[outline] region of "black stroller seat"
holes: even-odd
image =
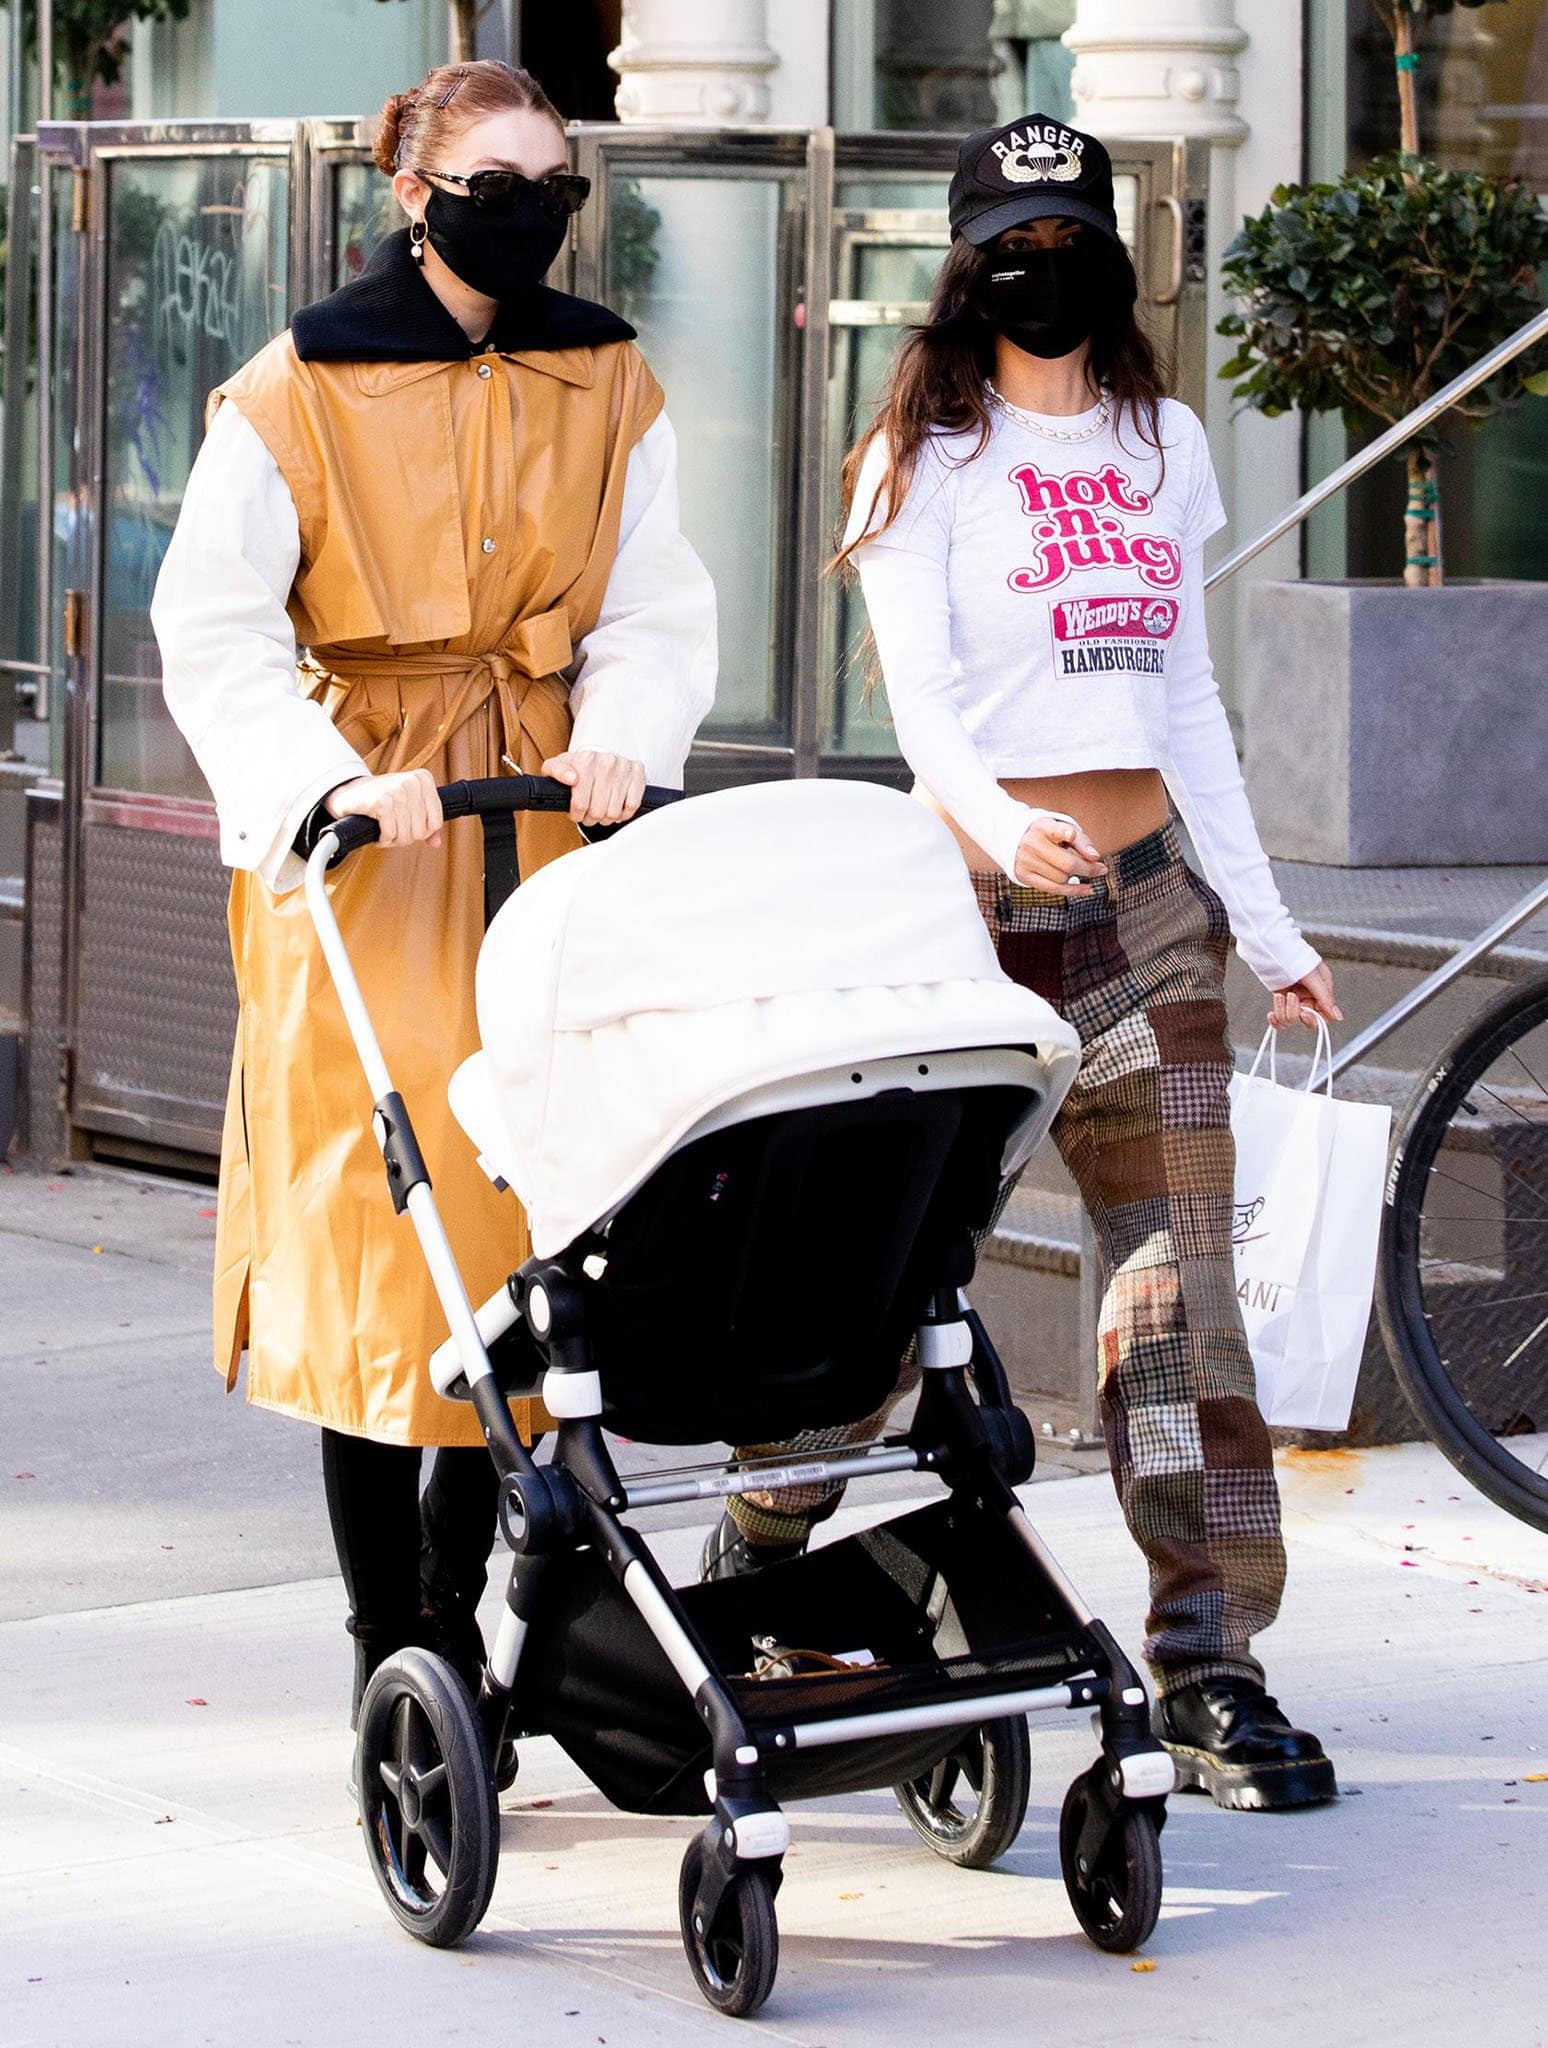
[[[589,1362],[600,1378],[603,1423],[620,1434],[655,1444],[756,1443],[862,1418],[885,1403],[932,1289],[954,1270],[964,1285],[971,1269],[970,1231],[987,1223],[997,1197],[1006,1133],[1023,1105],[1011,1090],[979,1087],[916,1093],[898,1087],[868,1098],[767,1114],[698,1137],[673,1154],[612,1218],[604,1236],[583,1238],[556,1261],[532,1260],[518,1283],[571,1284],[583,1297]],[[508,1391],[536,1391],[543,1354],[531,1345],[509,1367]]]

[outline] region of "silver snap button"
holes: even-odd
[[[496,547],[496,543],[494,539],[490,537],[485,537],[481,543],[482,552],[486,555],[494,553]]]
[[[492,375],[492,369],[490,365],[486,363],[480,363],[477,367],[477,374],[484,379],[489,379]]]

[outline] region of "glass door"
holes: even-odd
[[[578,216],[574,266],[575,290],[616,307],[638,330],[640,346],[663,386],[678,439],[683,525],[717,585],[720,625],[720,682],[716,705],[701,730],[695,769],[701,781],[741,780],[790,772],[794,763],[795,667],[791,603],[795,568],[800,332],[796,319],[798,271],[807,202],[807,135],[781,132],[657,133],[611,125],[576,132],[576,163],[593,182],[592,203]]]
[[[159,657],[149,619],[150,599],[203,433],[206,397],[284,326],[289,314],[289,151],[245,145],[176,154],[98,148],[92,161],[105,217],[102,329],[104,367],[100,556],[101,667],[92,780],[97,789],[204,801],[208,790],[162,699]]]

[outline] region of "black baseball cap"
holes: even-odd
[[[962,142],[947,201],[951,232],[980,247],[1008,229],[1040,218],[1070,218],[1095,229],[1119,243],[1110,155],[1100,140],[1035,112],[1005,126],[974,132]]]

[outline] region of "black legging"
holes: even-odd
[[[324,1483],[333,1536],[350,1610],[347,1628],[357,1641],[357,1693],[376,1665],[407,1644],[425,1644],[476,1670],[479,1659],[475,1609],[487,1582],[487,1566],[495,1535],[499,1480],[490,1457],[482,1447],[439,1449],[421,1502],[419,1489],[421,1450],[373,1442],[324,1428],[321,1432]]]

